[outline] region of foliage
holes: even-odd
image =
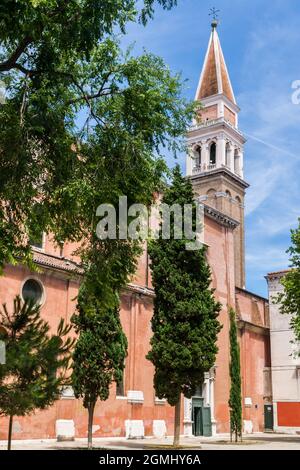
[[[1,328],[0,339],[6,343],[6,363],[0,366],[0,413],[11,417],[15,416],[23,416],[31,413],[36,409],[44,409],[50,406],[60,395],[61,387],[67,384],[66,373],[69,365],[70,351],[73,345],[72,339],[68,335],[72,326],[66,326],[62,319],[59,324],[55,335],[49,335],[49,324],[40,318],[40,306],[30,301],[23,302],[17,296],[14,301],[14,307],[11,313],[4,304],[0,312],[0,323],[5,332]]]
[[[93,238],[97,224],[96,209],[101,203],[110,203],[117,207],[119,195],[127,195],[129,206],[132,202],[149,203],[166,168],[162,158],[164,145],[175,151],[183,144],[177,139],[184,134],[193,112],[193,107],[181,99],[182,81],[179,76],[173,76],[161,59],[146,53],[136,58],[128,52],[123,54],[113,34],[117,27],[124,31],[127,22],[140,20],[144,24],[153,14],[154,0],[144,0],[142,11],[136,8],[139,2],[131,0],[96,1],[4,0],[0,7],[0,40],[1,44],[0,65],[0,77],[7,86],[6,104],[0,107],[0,234],[0,269],[5,263],[30,262],[29,238],[31,233],[52,232],[56,243],[85,240],[85,245],[80,245],[80,254],[86,261],[88,270],[93,256]],[[137,252],[127,241],[120,240],[114,244],[100,244],[103,258],[107,258],[107,250],[113,254],[119,246],[122,254],[126,251],[132,260]],[[114,258],[107,274],[107,263],[99,266],[99,285],[104,285],[106,277],[111,277],[121,259]],[[133,265],[126,265],[121,273],[122,284],[134,270]],[[103,287],[100,298],[108,305],[112,296],[112,292]],[[164,8],[170,8],[177,2],[169,0],[158,0]]]
[[[241,383],[240,358],[240,351],[237,336],[236,313],[231,307],[229,311],[230,321],[230,373],[231,383],[229,403],[230,413],[230,426],[231,438],[234,433],[236,443],[240,437],[242,440],[242,406]]]
[[[277,297],[277,300],[280,305],[281,313],[293,315],[291,321],[291,325],[295,334],[296,341],[300,341],[300,218],[299,221],[299,226],[296,230],[291,230],[291,238],[292,244],[288,251],[290,255],[290,264],[291,270],[283,277],[281,281],[285,291]]]

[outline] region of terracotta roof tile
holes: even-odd
[[[80,265],[69,259],[59,257],[42,252],[34,250],[33,257],[35,263],[42,266],[60,270],[74,273],[75,274],[81,274],[83,271]]]

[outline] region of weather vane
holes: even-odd
[[[212,27],[213,29],[216,28],[219,22],[219,17],[218,12],[219,14],[220,10],[218,10],[214,7],[213,6],[210,10],[209,16],[213,17],[212,18]]]

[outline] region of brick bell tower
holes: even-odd
[[[189,151],[187,156],[186,167],[187,176],[191,178],[195,193],[204,204],[214,208],[239,222],[239,226],[234,231],[235,257],[235,281],[237,287],[245,288],[245,258],[244,235],[244,204],[245,190],[249,185],[243,180],[243,147],[246,141],[238,127],[238,114],[240,110],[236,102],[217,31],[218,22],[213,19],[208,47],[195,98],[200,104],[197,118],[188,132],[188,147]]]

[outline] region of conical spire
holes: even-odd
[[[221,94],[225,95],[231,102],[236,103],[230,79],[216,28],[218,23],[216,21],[212,23],[212,30],[204,63],[196,95],[196,100],[200,100],[214,95]]]

